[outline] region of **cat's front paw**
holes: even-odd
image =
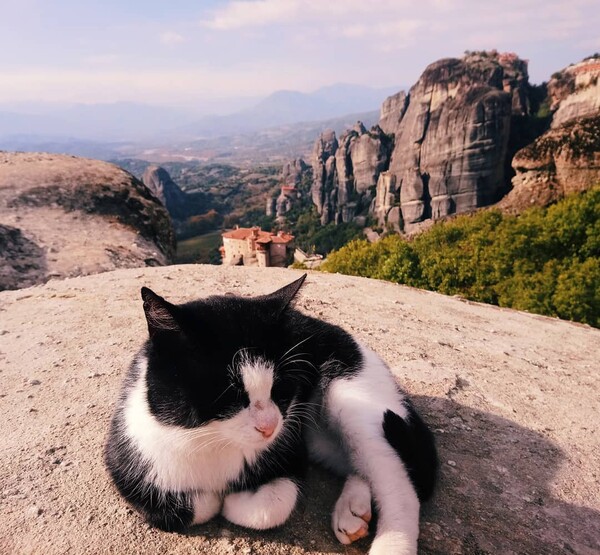
[[[192,494],[192,505],[194,514],[192,524],[202,524],[208,521],[218,514],[221,510],[223,501],[221,496],[212,492],[196,492]]]
[[[369,528],[368,524],[371,519],[371,494],[369,485],[362,479],[357,476],[350,476],[345,483],[344,488],[335,506],[332,516],[332,528],[338,540],[343,544],[347,545],[355,541],[368,535]]]
[[[235,524],[257,530],[264,530],[282,525],[289,517],[295,506],[298,495],[298,487],[292,479],[280,478],[259,487],[255,492],[245,491],[230,494],[226,496],[223,503],[222,514],[226,519]]]

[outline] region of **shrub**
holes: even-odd
[[[600,327],[600,186],[583,193],[573,195],[546,209],[533,208],[518,216],[505,215],[496,210],[487,210],[437,223],[411,241],[389,235],[374,245],[362,240],[355,240],[330,255],[321,267],[325,271],[383,279],[449,294],[457,294],[473,300],[570,319]]]

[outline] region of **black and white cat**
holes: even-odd
[[[141,289],[150,338],[135,359],[127,375],[110,428],[105,454],[106,465],[120,493],[153,525],[167,531],[183,531],[190,525],[204,523],[219,513],[236,525],[261,530],[285,524],[296,504],[309,458],[347,477],[332,514],[332,529],[344,545],[367,535],[373,503],[378,513],[377,531],[369,554],[393,555],[417,553],[420,503],[432,494],[438,465],[433,437],[380,358],[340,328],[308,316],[294,309],[291,304],[306,276],[271,294],[253,298],[216,296],[175,306],[146,288]]]

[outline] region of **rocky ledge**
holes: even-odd
[[[519,213],[531,206],[546,206],[562,198],[567,194],[586,190],[596,184],[600,184],[600,116],[577,119],[549,130],[531,144],[516,153],[512,162],[515,175],[512,180],[512,190],[498,203],[498,207],[508,212]]]
[[[600,330],[562,321],[474,303],[368,279],[318,273],[310,274],[298,301],[298,309],[343,326],[386,359],[403,387],[410,393],[435,434],[441,459],[441,477],[435,497],[422,508],[420,554],[566,554],[592,555],[600,552],[600,491],[597,484],[600,459],[598,448]],[[0,407],[2,414],[0,552],[14,554],[111,553],[300,555],[357,554],[368,552],[367,539],[347,548],[337,543],[329,527],[330,512],[342,483],[319,469],[312,469],[305,499],[289,523],[273,532],[253,533],[217,519],[182,536],[151,529],[117,496],[102,465],[101,454],[108,423],[125,369],[147,333],[138,290],[146,284],[176,303],[215,293],[253,295],[272,291],[301,275],[290,270],[197,266],[172,266],[116,271],[0,293],[1,382]]]
[[[58,278],[147,265],[164,265],[171,261],[175,248],[173,228],[168,213],[155,196],[135,177],[114,165],[99,161],[70,156],[41,153],[14,153],[0,152],[0,224],[0,243],[2,250],[0,261],[0,290],[11,289],[44,282],[53,277]]]

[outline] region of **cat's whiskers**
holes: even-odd
[[[303,380],[310,386],[312,387],[313,386],[313,382],[311,380],[309,376],[307,376],[305,371],[300,368],[292,368],[287,370],[288,373],[296,375]]]
[[[228,390],[232,388],[235,384],[233,382],[216,398],[213,402],[213,404],[215,404],[226,394]],[[228,369],[231,373],[233,370],[228,368]]]
[[[289,349],[280,357],[279,362],[283,362],[285,361],[285,357],[289,354],[295,349],[304,343],[312,338],[316,334],[312,334],[297,343]]]
[[[320,423],[316,420],[313,409],[301,406],[304,403],[295,405],[289,409],[287,419],[296,421],[300,426],[304,425],[308,428],[318,433],[320,429]]]

